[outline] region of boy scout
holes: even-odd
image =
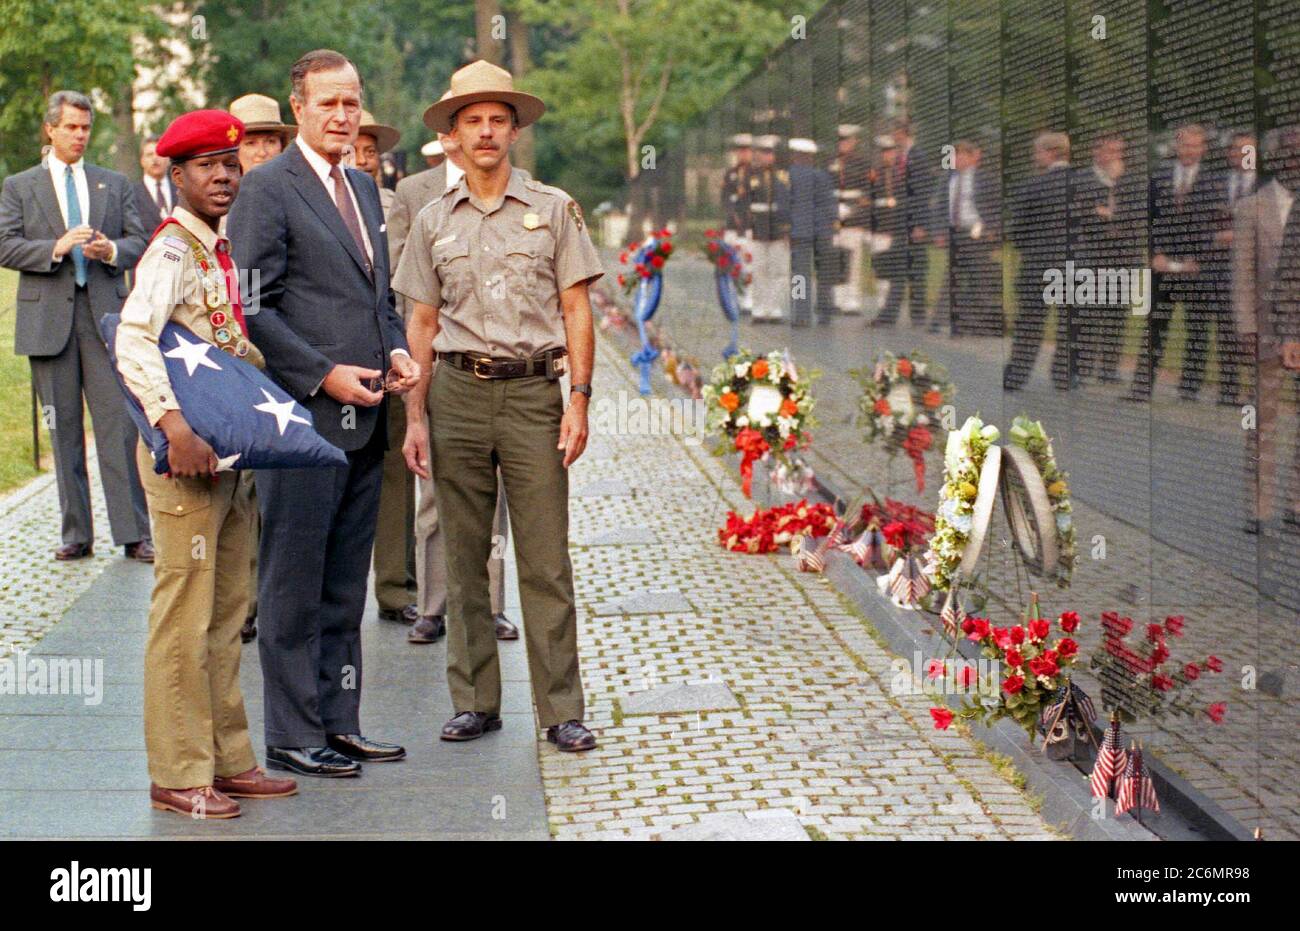
[[[471,740],[500,727],[500,675],[487,572],[499,465],[515,539],[526,646],[539,721],[560,750],[579,751],[595,747],[595,738],[582,723],[584,709],[577,650],[576,612],[568,547],[568,467],[585,449],[594,340],[587,286],[603,273],[577,204],[562,191],[525,178],[507,159],[520,128],[534,122],[545,109],[540,98],[514,91],[509,72],[479,60],[459,70],[451,80],[451,93],[425,111],[426,126],[454,137],[467,156],[465,177],[421,211],[412,227],[392,286],[412,302],[407,339],[421,372],[430,371],[434,349],[439,363],[410,395],[404,452],[411,469],[426,480],[432,474],[447,539],[448,603],[448,677],[455,714],[440,732],[444,740]],[[572,382],[567,408],[557,380],[567,366]]]
[[[198,818],[233,818],[241,813],[232,797],[277,798],[297,793],[294,780],[270,778],[256,765],[239,685],[240,629],[246,615],[251,508],[247,486],[234,471],[221,471],[214,450],[190,429],[173,394],[158,340],[165,324],[172,319],[219,348],[260,367],[263,357],[247,338],[235,269],[229,255],[229,243],[217,233],[219,222],[235,199],[241,175],[237,153],[244,125],[225,111],[206,110],[187,113],[172,122],[158,143],[157,154],[171,159],[170,172],[179,194],[173,216],[158,230],[138,266],[135,287],[124,305],[116,342],[119,371],[150,421],[168,436],[170,474],[155,474],[152,455],[141,441],[137,458],[155,536],[157,555],[145,659],[145,732],[152,807]]]

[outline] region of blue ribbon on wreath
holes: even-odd
[[[717,240],[723,254],[729,259],[728,269],[720,266],[720,259],[715,261],[714,268],[715,282],[719,303],[724,315],[731,325],[731,338],[727,347],[723,349],[722,354],[724,360],[730,359],[738,350],[739,296],[735,278],[730,274],[729,269],[743,267],[741,254],[735,245]]]
[[[658,307],[662,291],[662,272],[650,266],[649,258],[658,241],[651,236],[633,255],[633,267],[637,263],[644,263],[653,270],[649,277],[639,279],[633,298],[633,315],[642,344],[640,349],[631,357],[631,362],[639,367],[640,373],[639,392],[644,396],[651,394],[650,374],[654,362],[660,354],[658,349],[651,345],[645,325],[654,315]]]

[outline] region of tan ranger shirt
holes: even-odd
[[[520,169],[512,169],[505,195],[497,206],[482,203],[469,192],[466,178],[422,209],[413,223],[392,286],[412,301],[438,307],[439,331],[433,343],[436,352],[461,352],[498,358],[528,358],[549,349],[566,347],[566,334],[558,295],[575,283],[594,280],[603,274],[598,254],[589,237],[578,205],[563,191],[528,178]]]
[[[150,424],[155,426],[167,410],[179,410],[159,344],[163,328],[169,320],[186,327],[201,339],[217,345],[202,282],[203,275],[187,240],[165,228],[150,243],[136,267],[135,285],[123,306],[116,339],[117,366],[127,386],[141,404]],[[179,205],[171,215],[204,246],[210,267],[216,268],[218,293],[232,333],[239,328],[230,310],[226,281],[215,256],[219,241],[229,254],[229,242]],[[250,342],[245,361],[264,369],[265,362],[258,348]]]

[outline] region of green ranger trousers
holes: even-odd
[[[400,611],[416,600],[412,594],[416,588],[415,565],[415,476],[407,468],[402,450],[406,427],[405,407],[400,396],[393,395],[388,398],[387,412],[388,448],[384,456],[380,501],[372,559],[376,600],[382,610]]]
[[[500,714],[501,682],[495,628],[489,601],[488,561],[491,553],[499,465],[513,534],[530,675],[539,722],[543,728],[584,717],[584,708],[577,647],[576,612],[571,564],[568,549],[568,476],[558,444],[563,405],[559,383],[538,376],[485,380],[441,362],[434,367],[428,401],[432,471],[445,540],[448,581],[447,644],[448,678],[454,710]]]

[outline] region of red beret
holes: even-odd
[[[177,161],[193,158],[198,156],[228,152],[237,149],[244,135],[244,124],[225,110],[205,109],[186,113],[173,120],[157,143],[156,154]]]

